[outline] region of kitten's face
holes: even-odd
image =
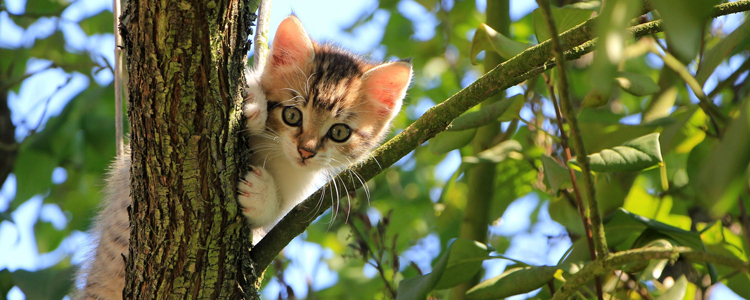
[[[398,112],[411,76],[411,65],[401,62],[373,65],[334,47],[312,43],[295,17],[287,17],[280,26],[273,44],[267,65],[261,77],[261,85],[266,95],[269,111],[266,125],[270,134],[278,136],[279,152],[295,165],[301,168],[322,169],[343,167],[359,160],[380,142],[387,131],[390,121]]]

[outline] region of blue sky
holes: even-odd
[[[373,59],[385,59],[385,54],[378,46],[389,17],[388,12],[376,11],[373,21],[350,34],[341,30],[356,20],[363,11],[371,11],[377,8],[376,0],[289,1],[275,0],[272,5],[270,36],[283,18],[293,12],[300,18],[313,39],[320,41],[330,41],[360,53],[370,53]],[[35,270],[53,265],[68,255],[74,255],[74,261],[79,261],[87,237],[85,233],[77,232],[67,238],[59,248],[51,253],[39,254],[36,248],[33,226],[37,219],[49,220],[56,226],[65,227],[67,218],[56,204],[42,204],[42,196],[36,196],[19,207],[13,214],[15,225],[5,223],[0,224],[0,268]],[[51,69],[33,76],[25,82],[18,94],[9,94],[9,104],[13,112],[13,122],[20,125],[16,137],[20,140],[37,124],[42,124],[51,116],[58,114],[70,99],[92,84],[109,85],[113,77],[109,71],[98,72],[93,83],[83,74],[68,75],[58,69]],[[514,236],[512,244],[506,254],[534,264],[554,264],[570,245],[568,238],[561,239],[548,248],[548,236],[559,236],[565,229],[550,220],[545,208],[539,213],[538,222],[532,227],[528,219],[540,201],[533,195],[519,199],[510,206],[502,220],[490,231],[496,235]],[[286,282],[292,285],[297,296],[303,297],[308,293],[305,278],[314,278],[313,289],[321,289],[336,283],[337,275],[329,270],[326,264],[319,261],[332,257],[332,252],[312,243],[306,242],[304,233],[288,246],[284,253],[292,260],[291,267],[285,272]],[[94,15],[105,9],[111,10],[112,1],[78,0],[65,11],[61,25],[70,50],[87,51],[100,55],[113,64],[114,37],[110,34],[88,36],[74,23],[84,18]],[[0,46],[31,46],[36,37],[43,37],[52,33],[55,23],[51,19],[40,20],[25,31],[14,25],[6,13],[0,13]],[[424,12],[422,7],[412,0],[400,1],[399,10],[410,19],[417,21],[414,40],[428,39],[434,34],[436,20]],[[424,271],[430,270],[430,260],[438,255],[440,243],[434,234],[417,242],[415,246],[403,253],[403,259],[413,261]],[[461,156],[455,151],[439,164],[436,172],[439,179],[444,180],[458,168]],[[0,211],[4,211],[15,192],[15,178],[11,175],[0,191]],[[511,16],[515,21],[535,8],[535,1],[511,1]],[[507,263],[496,259],[486,263],[488,277],[500,274]],[[8,10],[14,13],[23,13],[24,0],[5,0]],[[264,298],[275,298],[279,290],[278,282],[272,281],[263,291]],[[33,59],[26,65],[29,73],[46,68],[48,62]],[[742,21],[738,17],[725,17],[718,20],[727,28],[735,27]],[[419,101],[410,112],[419,115],[433,103]],[[742,62],[738,61],[717,70],[717,74],[726,76]],[[44,115],[37,105],[51,96],[48,112]],[[726,287],[718,287],[714,299],[727,299]],[[65,170],[57,170],[53,176],[54,181],[65,181]],[[25,299],[20,290],[14,288],[8,299]],[[369,277],[376,276],[373,269],[365,267],[364,274]],[[336,17],[328,17],[331,6],[336,8]],[[476,3],[480,10],[486,7],[483,0]],[[370,213],[375,220],[379,212],[373,208]],[[54,91],[68,81],[69,76],[71,81],[59,91]],[[712,78],[715,86],[715,74]]]

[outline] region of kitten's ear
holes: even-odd
[[[308,60],[311,60],[314,56],[313,44],[298,18],[294,15],[290,15],[281,21],[276,33],[269,56],[269,66],[276,67],[297,65]]]
[[[402,104],[402,100],[405,96],[411,80],[412,74],[412,67],[410,63],[402,61],[397,61],[383,64],[372,69],[363,74],[362,79],[362,86],[361,90],[379,115],[387,116],[387,121],[394,117],[400,109]]]

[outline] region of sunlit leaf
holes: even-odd
[[[617,75],[617,67],[625,58],[625,51],[627,42],[631,38],[628,34],[626,29],[631,19],[637,16],[641,10],[641,1],[619,0],[605,1],[597,26],[598,46],[595,51],[594,62],[590,72],[597,75],[591,77],[593,86],[592,87],[599,95],[609,95],[612,89],[613,84],[613,80]],[[624,80],[617,80],[622,86],[624,81],[631,78],[627,78]],[[626,91],[630,92],[627,88]]]
[[[552,14],[558,33],[561,33],[571,28],[588,20],[592,15],[592,11],[584,9],[570,8],[560,8],[552,7],[551,10]],[[537,40],[540,43],[549,39],[551,35],[548,28],[542,12],[538,8],[533,11],[533,19]]]
[[[739,116],[730,123],[721,141],[711,152],[708,158],[703,162],[698,181],[702,204],[709,208],[713,216],[721,216],[734,207],[736,203],[737,196],[744,191],[747,185],[748,169],[750,162],[750,123],[750,101],[746,100],[740,109]]]
[[[477,29],[471,44],[471,48],[469,52],[471,64],[477,65],[476,56],[482,51],[494,51],[502,58],[507,59],[512,57],[523,51],[530,46],[529,44],[518,42],[511,39],[499,33],[483,22]]]
[[[474,241],[463,239],[458,239],[451,244],[448,262],[444,274],[450,276],[442,276],[435,287],[436,290],[445,289],[455,286],[470,279],[481,270],[483,260],[489,257],[490,249],[484,244]]]
[[[711,48],[704,54],[698,71],[696,75],[696,79],[700,84],[704,84],[708,78],[722,61],[728,58],[732,53],[745,47],[750,40],[750,22],[745,21],[728,35]]]
[[[677,58],[684,62],[689,61],[694,59],[698,53],[704,32],[704,27],[707,19],[712,10],[712,6],[720,2],[716,0],[699,0],[691,1],[690,5],[684,5],[683,0],[655,0],[651,2],[654,8],[656,8],[664,23],[664,28],[670,48]]]
[[[487,162],[498,163],[504,160],[513,152],[518,152],[522,150],[520,143],[514,140],[507,140],[489,149],[483,151],[479,153],[475,156],[463,156],[463,162],[472,164],[482,162]]]
[[[627,142],[620,146],[609,149],[602,150],[598,153],[589,154],[589,160],[592,172],[620,172],[637,171],[657,165],[663,161],[659,144],[659,133],[653,133]]]
[[[528,267],[516,268],[509,270],[498,276],[484,281],[473,287],[466,293],[466,299],[478,300],[479,299],[500,299],[519,294],[530,292],[544,285],[554,277],[557,267],[551,266],[530,266]]]
[[[549,181],[551,192],[556,193],[561,189],[572,188],[572,184],[571,179],[566,167],[559,164],[553,159],[546,155],[542,155],[541,159],[544,169],[545,179]]]
[[[648,76],[636,73],[626,72],[619,72],[615,80],[623,90],[633,95],[638,96],[647,96],[658,92],[660,88],[656,82]]]
[[[675,281],[674,285],[666,292],[656,299],[658,300],[682,300],[685,295],[688,283],[687,279],[686,279],[685,275],[681,275],[679,279]]]
[[[85,19],[80,22],[79,21],[79,25],[86,34],[90,36],[96,34],[108,33],[112,33],[114,27],[113,23],[114,17],[111,11],[104,10],[98,14]]]
[[[487,257],[488,251],[487,246],[470,240],[462,239],[456,239],[433,267],[432,272],[424,275],[406,279],[401,282],[398,288],[398,293],[397,300],[422,300],[426,298],[429,292],[435,289],[439,283],[441,287],[447,288],[467,280],[474,276],[478,272],[481,267],[481,260]],[[449,275],[446,277],[459,277],[442,279],[444,274]],[[449,269],[454,271],[451,273],[444,273]],[[477,262],[473,260],[478,260],[479,269],[476,267]]]
[[[522,94],[518,94],[509,98],[505,98],[499,101],[484,107],[477,111],[465,113],[454,120],[447,130],[450,131],[460,131],[480,127],[489,124],[494,121],[509,121],[518,118],[518,114],[523,106],[524,104],[524,98]]]
[[[470,143],[476,133],[476,129],[467,129],[469,130],[457,131],[446,131],[439,133],[429,141],[428,147],[430,151],[435,154],[443,154],[453,150],[458,149],[467,145]]]

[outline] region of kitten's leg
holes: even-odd
[[[280,216],[280,203],[274,179],[268,171],[260,167],[250,166],[251,170],[240,181],[238,185],[238,199],[243,213],[252,227],[257,228],[269,226],[276,222]]]

